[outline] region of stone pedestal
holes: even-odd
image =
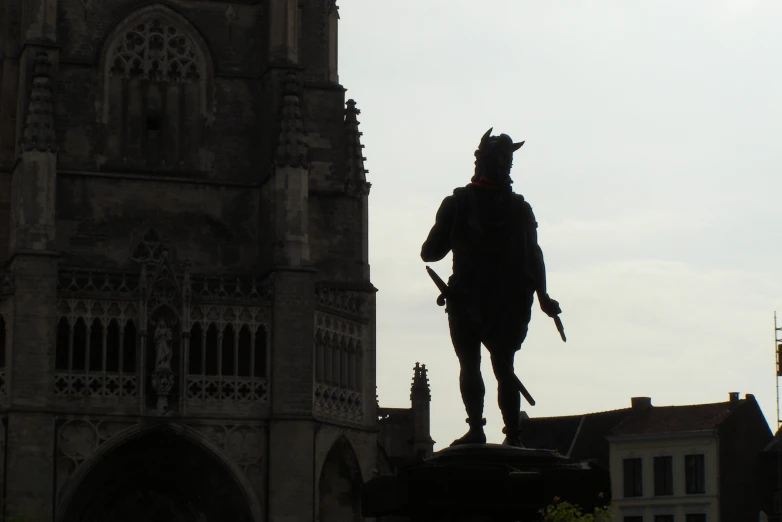
[[[153,389],[157,395],[157,401],[156,405],[158,414],[163,415],[168,409],[168,397],[174,385],[174,373],[169,369],[164,369],[153,372],[151,381]]]
[[[554,451],[515,448],[494,444],[474,444],[447,448],[436,453],[430,458],[401,470],[396,475],[376,476],[364,485],[362,506],[364,517],[405,517],[412,521],[464,522],[471,521],[502,522],[540,520],[539,510],[555,502],[555,497],[581,506],[587,510],[593,509],[600,500],[600,480],[596,480],[595,471],[573,463]]]

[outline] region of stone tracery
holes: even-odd
[[[201,162],[201,149],[205,143],[207,122],[211,119],[211,97],[208,85],[211,79],[211,63],[204,43],[188,22],[164,6],[152,5],[141,9],[120,25],[109,39],[104,57],[103,122],[106,126],[105,157],[108,166],[118,165],[167,170],[209,170]]]
[[[269,313],[267,308],[208,305],[192,306],[187,374],[187,396],[189,401],[205,405],[213,401],[225,400],[234,401],[268,401],[268,387],[266,369]]]
[[[360,421],[363,414],[362,391],[363,350],[364,326],[360,323],[322,312],[315,312],[315,364],[314,407],[321,413],[347,420]]]
[[[55,395],[72,398],[91,397],[136,397],[138,390],[136,371],[136,324],[138,308],[134,303],[85,299],[61,299],[58,304],[58,320],[56,349],[54,391]]]
[[[148,407],[152,407],[154,394],[165,397],[165,405],[181,396],[190,408],[220,407],[227,402],[251,404],[268,401],[267,350],[270,317],[269,302],[270,290],[267,283],[240,277],[226,280],[219,278],[206,279],[190,275],[189,264],[185,263],[183,274],[171,261],[157,234],[152,237],[148,231],[137,245],[144,246],[141,267],[138,275],[65,269],[59,277],[58,339],[54,388],[55,395],[75,399],[103,397],[135,397],[142,393],[149,398]],[[148,379],[140,380],[144,371]]]
[[[109,73],[127,79],[137,75],[146,80],[161,82],[195,82],[203,76],[203,64],[197,54],[192,40],[174,25],[158,17],[154,17],[141,21],[129,28],[116,44],[109,60]]]
[[[133,422],[125,421],[102,420],[94,419],[70,419],[59,426],[57,434],[57,452],[56,456],[57,472],[57,486],[58,492],[62,492],[63,486],[81,464],[91,456],[99,447],[119,433],[132,426]]]

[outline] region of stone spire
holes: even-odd
[[[43,152],[57,152],[55,135],[51,83],[51,63],[46,52],[39,52],[36,56],[33,77],[33,81],[21,143],[22,151],[30,151],[35,150]]]
[[[360,110],[356,108],[356,103],[352,98],[346,102],[345,119],[346,147],[347,176],[346,183],[346,190],[355,195],[368,195],[370,190],[371,184],[366,181],[366,175],[369,171],[364,168],[364,162],[366,159],[363,155],[363,151],[364,145],[361,144],[360,138],[363,134],[357,129],[360,123],[356,118],[360,114]]]
[[[413,454],[420,458],[430,456],[432,453],[434,442],[431,437],[430,426],[430,418],[431,396],[426,366],[416,363],[414,370],[414,375],[410,393],[412,416],[412,434],[411,441]]]
[[[417,362],[414,369],[414,375],[411,388],[411,393],[410,397],[411,401],[418,399],[425,399],[427,402],[431,400],[430,388],[427,373],[426,365],[421,365]]]
[[[300,87],[296,72],[290,70],[286,74],[283,84],[283,98],[280,119],[280,131],[275,159],[277,167],[308,167],[308,148],[304,140],[304,135],[300,104]]]

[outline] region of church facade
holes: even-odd
[[[378,417],[375,380],[375,296],[368,265],[368,194],[356,104],[346,98],[337,74],[337,7],[334,0],[9,0],[0,4],[2,44],[0,87],[0,353],[0,481],[3,515],[57,521],[140,520],[343,521],[360,519],[360,486],[378,467]],[[417,451],[431,452],[426,392],[426,436],[417,432]]]

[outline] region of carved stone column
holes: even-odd
[[[311,520],[313,515],[314,424],[312,420],[313,396],[314,272],[309,266],[308,219],[308,163],[299,103],[299,83],[296,73],[290,71],[285,78],[281,111],[280,132],[275,159],[274,187],[275,195],[275,242],[273,284],[273,304],[270,403],[273,420],[270,425],[269,485],[269,522],[288,520]]]
[[[299,20],[299,9],[297,0],[272,0],[268,1],[270,45],[270,61],[293,63],[298,62]]]
[[[27,41],[20,62],[17,144],[17,161],[12,175],[11,198],[11,260],[9,267],[15,286],[7,359],[6,391],[9,399],[7,419],[7,452],[5,496],[14,500],[16,504],[4,506],[4,517],[46,515],[51,512],[54,469],[54,418],[46,412],[53,398],[58,258],[55,241],[55,201],[57,158],[57,144],[54,131],[53,99],[58,53],[53,47],[56,1],[31,0],[25,3],[22,32]]]

